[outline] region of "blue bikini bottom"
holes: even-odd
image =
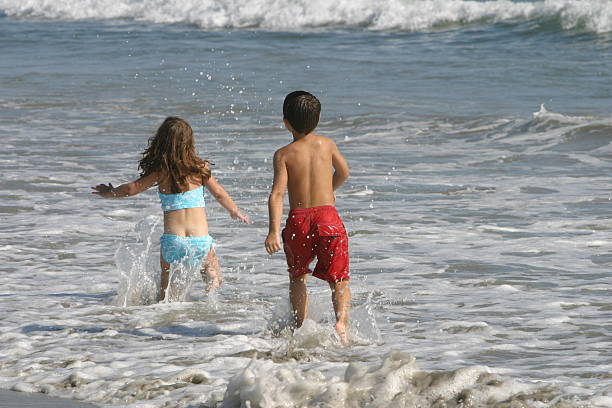
[[[179,262],[188,264],[192,266],[202,262],[212,248],[215,241],[210,235],[195,237],[186,237],[170,234],[164,234],[160,237],[161,253],[164,260],[169,263]]]

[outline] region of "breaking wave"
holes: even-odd
[[[332,2],[322,0],[300,1],[282,0],[69,0],[63,1],[37,0],[0,0],[0,14],[23,19],[70,20],[98,20],[121,19],[163,24],[194,24],[204,30],[231,29],[293,30],[335,28],[355,28],[372,30],[411,31],[425,31],[480,23],[523,22],[536,20],[542,24],[550,22],[565,30],[579,29],[597,33],[612,32],[612,2],[605,0],[549,0],[530,2],[514,2],[509,0],[479,1],[451,0],[377,0],[340,0]]]

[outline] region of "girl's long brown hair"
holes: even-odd
[[[189,178],[199,178],[204,185],[211,176],[211,172],[207,165],[208,161],[200,159],[196,154],[192,128],[186,121],[178,117],[167,117],[161,125],[154,136],[149,139],[148,146],[142,154],[142,158],[139,163],[140,175],[145,176],[157,171],[160,173],[160,181],[168,182],[170,186],[170,192],[176,194],[187,190],[189,186]]]

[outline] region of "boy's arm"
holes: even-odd
[[[277,151],[274,156],[273,162],[274,168],[274,177],[272,189],[268,199],[269,221],[269,232],[265,242],[265,247],[268,253],[272,254],[278,251],[282,248],[281,242],[280,231],[281,220],[283,209],[283,202],[288,180],[288,176],[285,163],[281,153]]]
[[[338,189],[344,182],[349,176],[349,168],[347,162],[337,148],[337,147],[334,143],[332,153],[332,164],[334,168],[333,181],[332,179],[333,187],[334,191]]]
[[[90,188],[96,190],[91,193],[106,198],[121,198],[136,195],[146,190],[158,182],[158,176],[157,172],[153,172],[136,180],[135,181],[123,184],[114,188],[110,182],[108,185],[102,184]]]
[[[205,184],[206,187],[214,198],[228,211],[233,219],[238,219],[245,223],[249,224],[249,217],[241,212],[230,196],[224,188],[219,184],[215,178],[211,175]]]

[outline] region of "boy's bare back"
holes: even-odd
[[[289,197],[290,209],[301,208],[308,208],[326,205],[333,205],[335,201],[334,189],[339,186],[334,184],[334,175],[336,170],[342,173],[348,173],[348,167],[343,157],[339,152],[334,142],[329,138],[311,133],[303,136],[277,151],[274,158],[275,173],[278,178],[276,181],[287,186]]]

